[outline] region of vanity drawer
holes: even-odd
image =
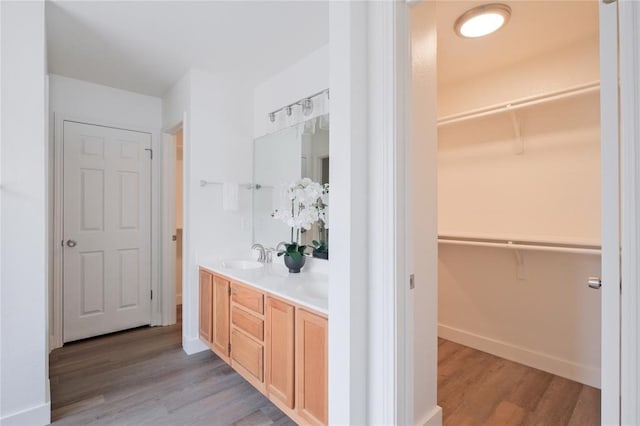
[[[250,289],[236,283],[231,283],[231,298],[233,302],[259,314],[264,314],[264,296],[261,292]]]
[[[257,379],[261,384],[263,381],[263,346],[235,329],[231,332],[231,354],[232,366],[241,372],[253,376],[250,378]],[[242,370],[237,368],[238,363]]]
[[[264,321],[249,313],[240,308],[234,307],[232,310],[232,325],[239,329],[261,341],[264,341]]]

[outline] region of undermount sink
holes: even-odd
[[[222,262],[222,266],[227,269],[244,270],[258,269],[264,267],[263,263],[257,261],[251,260],[226,260]]]

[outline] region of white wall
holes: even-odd
[[[160,183],[161,163],[159,154],[161,150],[162,108],[161,99],[97,84],[57,75],[50,75],[49,96],[50,110],[56,118],[50,122],[53,128],[62,125],[60,120],[69,119],[78,120],[89,123],[149,132],[152,137],[152,147],[156,155],[152,165],[152,260],[155,266],[152,270],[151,281],[154,294],[162,294],[159,290],[160,276],[159,262],[160,244],[159,234],[161,222],[160,212]],[[154,296],[154,316],[151,320],[152,324],[160,324],[159,308],[160,298]],[[54,321],[51,325],[52,342],[61,342],[58,324]],[[60,291],[52,293],[52,305],[61,311]],[[53,244],[52,251],[57,249],[59,245]],[[50,145],[53,154],[53,138]],[[61,138],[61,133],[57,132],[56,137]],[[53,173],[49,182],[53,183]]]
[[[598,36],[594,34],[593,36],[576,42],[562,49],[548,52],[531,60],[521,62],[508,67],[475,77],[464,81],[460,81],[438,88],[438,116],[440,117],[513,100],[524,97],[536,95],[550,91],[564,89],[574,85],[595,82],[599,80]],[[521,82],[528,81],[527,85]]]
[[[519,155],[514,154],[515,135],[508,115],[501,115],[440,127],[438,134],[438,230],[439,234],[600,245],[600,135],[598,94],[591,94],[569,100],[557,101],[518,111],[525,151]],[[445,246],[441,243],[439,253],[439,336],[594,386],[600,385],[600,293],[586,286],[588,276],[600,276],[600,256],[522,251],[524,266],[519,278],[514,252],[510,250]],[[439,88],[439,110],[443,116],[548,91],[562,89],[598,80],[598,39],[588,38],[568,47],[456,85]]]
[[[251,182],[252,172],[252,122],[253,88],[229,75],[216,75],[192,68],[163,98],[163,127],[167,129],[177,125],[186,111],[188,119],[184,126],[184,192],[185,208],[183,220],[183,254],[185,265],[183,288],[183,348],[189,353],[205,349],[198,336],[198,263],[204,259],[236,256],[249,251],[251,243],[251,192],[241,188],[239,194],[239,211],[222,211],[222,185],[200,186],[199,180],[246,183]]]
[[[105,123],[113,125],[125,126],[134,130],[143,130],[152,131],[155,139],[161,128],[162,112],[162,103],[160,98],[145,95],[57,75],[51,74],[50,79],[50,99],[51,109],[55,114],[70,115],[76,119],[99,120],[99,124]]]
[[[47,336],[47,237],[46,172],[47,168],[45,83],[46,65],[44,2],[0,2],[1,105],[0,172],[0,423],[4,425],[21,424],[48,424],[50,419]]]
[[[600,276],[600,256],[523,251],[524,265],[524,279],[519,279],[515,257],[511,250],[471,247],[457,247],[441,245],[439,252],[439,331],[441,337],[455,341],[528,365],[593,386],[600,387],[600,292],[590,289],[586,283],[589,276]]]
[[[169,131],[174,129],[182,123],[184,112],[190,108],[191,90],[191,72],[188,72],[169,89],[162,97],[162,115],[163,131]]]
[[[325,45],[257,86],[254,92],[254,137],[262,136],[268,132],[268,113],[281,108],[286,105],[323,90],[329,88],[329,45]]]
[[[600,149],[599,98],[596,93],[571,99],[549,103],[518,111],[524,153],[515,155],[515,136],[509,115],[505,114],[443,126],[439,129],[438,174],[438,213],[440,234],[499,238],[517,240],[537,240],[600,245],[600,209],[594,207],[600,205]]]

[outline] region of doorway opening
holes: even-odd
[[[476,39],[460,37],[454,30],[457,19],[478,4],[471,2],[435,2],[437,35],[437,96],[438,330],[438,404],[443,408],[444,424],[477,423],[521,424],[526,422],[600,424],[601,294],[587,285],[591,277],[600,277],[601,183],[599,16],[597,2],[563,2],[505,1],[512,14],[505,27],[493,34]]]

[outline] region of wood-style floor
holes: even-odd
[[[188,356],[181,349],[181,328],[179,324],[167,327],[141,328],[69,344],[52,352],[50,362],[52,421],[57,425],[233,425],[290,425],[294,423],[214,354],[207,351]],[[438,404],[443,407],[444,426],[491,425],[533,425],[556,426],[566,425],[587,426],[600,424],[600,394],[599,390],[512,362],[448,341],[439,339]]]
[[[443,409],[443,425],[449,426],[494,425],[498,426],[519,425],[560,426],[565,425],[579,426],[600,425],[600,390],[516,363],[439,338],[438,363],[438,403]]]
[[[181,349],[181,324],[167,327],[141,328],[68,344],[50,354],[50,373],[53,425],[237,425],[295,425],[292,421],[213,353],[206,351],[188,356]]]

